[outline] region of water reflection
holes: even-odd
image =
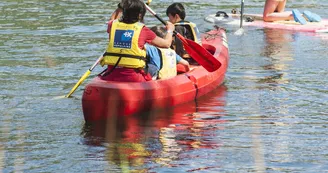
[[[268,123],[273,124],[278,127],[287,126],[293,127],[288,123],[283,123],[289,121],[289,117],[293,117],[290,112],[290,106],[284,103],[290,99],[283,95],[275,95],[275,92],[268,94],[264,94],[261,92],[264,86],[272,90],[288,90],[290,87],[288,76],[292,67],[289,67],[295,59],[295,46],[291,45],[298,39],[299,33],[291,31],[268,29],[263,29],[265,43],[261,55],[266,58],[268,63],[262,67],[267,75],[263,78],[258,79],[257,83],[264,85],[257,86],[258,92],[254,92],[252,104],[254,109],[254,114],[258,114],[261,118],[252,120],[254,121],[251,127],[252,131],[253,155],[255,160],[256,170],[260,172],[265,172],[266,167],[276,169],[276,166],[270,162],[265,162],[264,146],[265,140],[264,134],[268,135],[270,132],[262,125]],[[282,141],[271,145],[271,158],[274,163],[275,159],[285,160],[284,161],[289,163],[292,159],[290,143],[283,141],[292,141],[288,135],[290,133],[289,129],[279,133],[279,137],[275,141]]]
[[[159,168],[163,166],[174,167],[179,166],[174,164],[174,161],[181,160],[181,154],[189,151],[203,149],[211,149],[219,147],[222,144],[215,139],[215,131],[223,129],[221,123],[226,122],[221,117],[225,115],[225,96],[227,89],[224,85],[219,87],[210,93],[196,101],[181,105],[170,109],[146,113],[138,116],[126,117],[111,117],[105,122],[93,122],[85,125],[82,130],[82,134],[84,137],[84,144],[93,147],[104,147],[106,160],[111,164],[118,166],[121,171],[126,172],[133,170],[144,171],[151,169]]]
[[[285,77],[287,72],[289,69],[288,61],[289,62],[294,60],[293,55],[294,55],[293,48],[290,44],[295,41],[296,34],[290,31],[271,29],[263,29],[264,34],[265,44],[262,50],[261,56],[268,57],[269,63],[263,66],[262,66],[264,70],[268,71],[272,74],[259,81],[261,83],[280,84],[284,84],[289,82],[287,78]]]

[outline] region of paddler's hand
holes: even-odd
[[[173,25],[172,23],[168,21],[166,26],[167,32],[172,34],[173,36],[173,32],[175,29],[174,23]]]

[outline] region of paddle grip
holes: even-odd
[[[160,17],[156,14],[154,15],[162,24],[167,25],[167,22],[165,21]],[[173,33],[175,35],[179,34],[174,30]]]
[[[165,21],[159,16],[146,4],[145,5],[147,10],[161,22],[162,24],[167,25],[167,22]],[[174,29],[173,33],[176,35],[178,34]]]

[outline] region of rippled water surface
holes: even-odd
[[[199,100],[163,112],[153,112],[134,117],[115,119],[110,119],[106,122],[94,124],[85,124],[81,107],[82,88],[103,68],[97,67],[70,99],[54,99],[67,93],[105,49],[107,40],[106,22],[119,1],[84,0],[76,1],[71,0],[45,1],[28,0],[24,1],[1,0],[0,5],[0,134],[0,172],[127,172],[131,171],[146,172],[328,172],[328,134],[327,130],[328,110],[328,60],[327,56],[328,34],[296,33],[278,30],[246,28],[243,36],[233,35],[238,28],[227,27],[227,32],[231,57],[225,84]],[[214,27],[203,20],[206,15],[212,14],[219,10],[229,11],[233,8],[238,8],[240,1],[230,0],[221,1],[217,0],[198,1],[184,0],[187,11],[187,19],[197,23],[202,33]],[[328,18],[328,1],[289,0],[287,9],[307,9]],[[264,1],[252,0],[245,2],[245,11],[251,13],[261,13]],[[176,1],[153,0],[151,7],[164,18],[166,6]],[[146,25],[160,24],[155,18],[148,14],[146,18]]]

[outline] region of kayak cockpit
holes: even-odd
[[[216,51],[216,47],[212,45],[208,44],[202,44],[202,48],[203,47],[209,52],[213,55],[214,55]]]

